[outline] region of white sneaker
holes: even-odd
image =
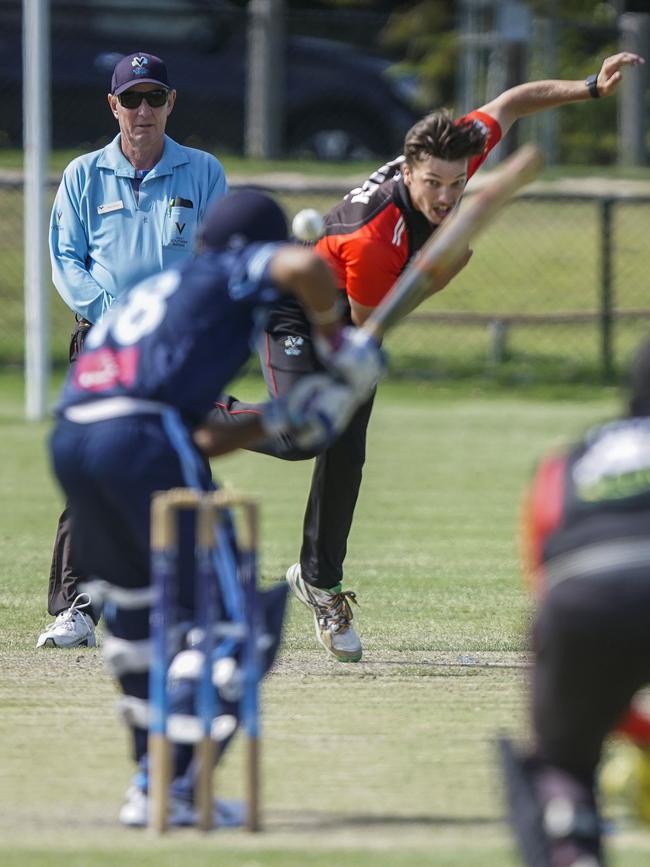
[[[56,618],[39,637],[36,647],[72,648],[81,646],[96,647],[95,625],[92,618],[81,610],[90,606],[90,597],[85,592],[77,596],[69,609],[59,613]]]
[[[356,604],[356,594],[351,591],[342,591],[340,584],[326,590],[314,587],[306,583],[301,576],[300,564],[293,564],[286,573],[286,579],[294,595],[313,612],[317,638],[329,653],[338,660],[344,662],[358,662],[362,655],[362,644],[351,623],[353,615],[349,602]]]
[[[148,796],[138,787],[133,785],[126,791],[125,802],[120,810],[119,819],[121,824],[131,827],[145,827],[148,823],[149,801]],[[213,810],[213,820],[215,827],[237,827],[242,826],[246,818],[244,805],[239,801],[219,799],[215,799]],[[169,802],[168,823],[169,827],[186,827],[196,825],[197,815],[194,806],[187,800],[172,796]]]

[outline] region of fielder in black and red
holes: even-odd
[[[415,125],[406,136],[404,155],[382,167],[358,188],[351,191],[325,218],[325,232],[315,248],[333,268],[348,322],[360,327],[431,235],[457,205],[469,180],[517,118],[567,103],[604,96],[616,90],[622,67],[641,60],[628,53],[605,59],[595,84],[583,81],[537,81],[509,89],[483,107],[455,121],[445,112],[434,112]],[[350,624],[351,610],[344,597],[354,595],[340,590],[348,538],[362,477],[366,448],[366,433],[375,394],[358,411],[340,438],[322,454],[313,455],[295,447],[291,440],[268,443],[258,450],[289,460],[317,457],[304,518],[300,563],[290,568],[286,577],[297,596],[313,610],[319,639],[333,656],[342,661],[359,661],[362,647]],[[310,326],[295,303],[284,301],[274,310],[258,348],[263,372],[270,394],[283,394],[299,378],[320,367],[312,345]],[[215,413],[235,423],[259,407],[226,395],[217,406]],[[442,290],[444,284],[432,287],[431,292]]]
[[[635,693],[650,682],[650,341],[642,347],[633,370],[632,395],[627,416],[594,428],[569,450],[545,458],[536,471],[527,502],[525,532],[530,573],[540,602],[533,632],[534,673],[532,691],[533,748],[528,755],[520,754],[507,742],[502,743],[512,822],[528,867],[570,867],[578,863],[598,867],[604,863],[596,788],[596,773],[605,737],[626,718]]]

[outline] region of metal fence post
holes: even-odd
[[[284,65],[284,40],[285,0],[250,0],[248,9],[247,70],[245,138],[245,156],[257,158],[274,158],[281,155],[284,114],[284,100],[283,96],[285,84]]]
[[[647,161],[646,135],[648,128],[645,100],[648,81],[647,65],[630,68],[623,77],[618,105],[619,123],[619,163],[625,165],[645,165]],[[619,18],[621,41],[621,50],[637,53],[647,58],[650,47],[650,14],[625,13]]]
[[[600,321],[601,353],[603,376],[605,380],[611,380],[613,372],[613,316],[612,312],[613,302],[612,273],[612,213],[613,199],[604,197],[600,202],[601,267],[600,272]]]
[[[46,415],[50,367],[48,335],[48,304],[49,282],[47,244],[48,211],[46,181],[50,142],[49,3],[44,0],[23,0],[23,63],[24,85],[23,99],[24,125],[24,166],[25,172],[23,241],[25,253],[24,262],[25,394],[26,417],[30,420],[40,420]]]
[[[489,324],[488,328],[490,339],[490,361],[492,365],[497,366],[504,362],[507,358],[507,341],[509,329],[507,323],[500,319],[494,319]]]

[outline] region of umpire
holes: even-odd
[[[650,341],[641,346],[631,373],[631,398],[626,416],[591,429],[577,445],[542,462],[533,481],[528,508],[528,543],[537,590],[542,600],[533,631],[534,671],[532,691],[532,724],[536,748],[528,755],[519,754],[508,742],[502,743],[512,822],[526,865],[599,867],[604,864],[595,779],[604,739],[622,718],[636,692],[650,680]]]
[[[66,168],[53,205],[50,229],[50,248],[54,286],[75,315],[76,326],[71,338],[69,360],[75,362],[89,329],[113,303],[141,279],[180,264],[192,254],[197,225],[202,221],[209,203],[228,192],[223,168],[214,155],[179,145],[164,133],[176,99],[176,92],[170,85],[166,66],[160,58],[142,51],[122,58],[115,67],[107,102],[119,126],[119,133],[108,146],[73,160]],[[101,613],[87,594],[78,593],[81,576],[71,560],[69,517],[67,507],[59,518],[49,578],[48,612],[56,618],[38,638],[37,647],[96,646],[95,627]]]

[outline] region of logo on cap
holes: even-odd
[[[136,56],[131,60],[131,65],[133,69],[134,74],[137,75],[147,74],[148,58],[144,56]]]
[[[159,58],[146,52],[130,54],[122,58],[114,68],[111,86],[111,91],[114,95],[118,95],[133,85],[142,82],[156,83],[169,90],[167,70],[163,61]]]

